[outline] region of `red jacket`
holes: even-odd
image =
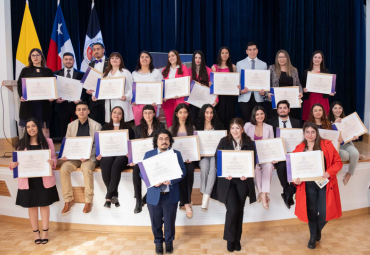
[[[175,78],[185,77],[187,76],[191,76],[189,72],[189,69],[184,65],[183,65],[180,67],[182,70],[183,74],[178,74],[178,70],[179,68],[178,68],[177,68],[175,76]],[[163,79],[168,79],[169,74],[169,72],[165,78],[163,75]]]
[[[339,218],[342,216],[342,213],[340,197],[337,178],[336,176],[338,172],[342,169],[343,164],[339,155],[339,154],[332,144],[331,141],[322,139],[321,142],[321,148],[325,157],[325,161],[327,169],[326,172],[330,174],[329,182],[326,189],[326,221]],[[305,182],[303,182],[299,185],[297,185],[295,213],[298,218],[304,222],[308,222]],[[305,147],[304,143],[297,145],[297,146],[293,152],[303,152]]]

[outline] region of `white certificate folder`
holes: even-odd
[[[255,167],[254,160],[254,151],[246,151],[224,150],[217,150],[217,177],[226,177],[231,176],[234,178],[242,177],[243,176],[249,178],[254,178],[254,171]]]
[[[13,154],[13,162],[19,162],[19,166],[13,169],[13,178],[24,178],[41,177],[52,176],[52,170],[50,165],[47,160],[51,159],[51,150],[31,150],[29,151],[15,151],[11,154]]]

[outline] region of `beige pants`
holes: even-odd
[[[60,170],[62,189],[63,195],[65,202],[71,202],[73,199],[73,192],[71,180],[71,173],[81,166],[82,173],[84,178],[84,182],[85,190],[84,188],[85,199],[85,203],[92,203],[94,194],[94,180],[93,173],[98,163],[97,161],[93,161],[89,160],[82,162],[79,160],[70,160],[63,163]]]

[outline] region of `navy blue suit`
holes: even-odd
[[[151,220],[152,230],[154,237],[154,244],[162,244],[164,240],[166,244],[171,244],[175,237],[175,225],[178,202],[180,201],[180,196],[179,183],[186,174],[186,169],[180,152],[175,150],[174,151],[177,155],[178,161],[181,169],[183,173],[181,178],[173,180],[171,180],[171,184],[169,186],[169,193],[161,194],[160,187],[152,187],[147,190],[147,199],[146,199]],[[146,159],[158,155],[158,150],[154,149],[145,153],[144,159]],[[163,235],[162,227],[164,223],[164,233]],[[141,172],[139,177],[142,177]]]

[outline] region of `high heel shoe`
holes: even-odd
[[[210,199],[210,195],[206,194],[203,194],[203,196],[201,208],[202,210],[207,211],[208,209],[208,207]]]
[[[269,200],[268,200],[269,198],[267,197],[267,193],[265,193],[260,197],[262,198],[262,202],[263,208],[266,208],[264,209],[269,210]]]
[[[186,213],[186,217],[189,219],[191,219],[193,216],[192,204],[187,204],[190,206],[186,207],[188,206],[185,206]]]
[[[261,194],[262,193],[259,193],[257,198],[257,202],[261,202],[262,201]]]
[[[44,244],[47,244],[49,240],[50,239],[43,239],[41,240],[42,242],[40,243]],[[43,232],[47,232],[49,229],[45,230],[43,230]]]
[[[42,239],[36,239],[34,240],[35,244],[41,244],[42,243]],[[40,233],[39,229],[37,230],[33,230],[33,232],[39,232],[40,235]]]

